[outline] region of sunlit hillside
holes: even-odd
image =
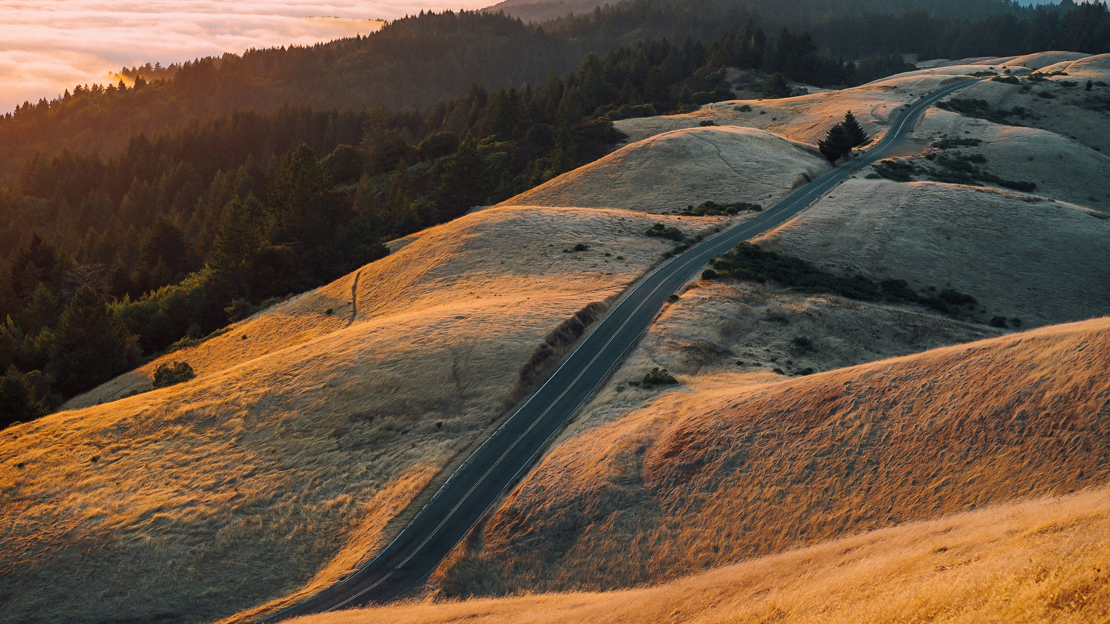
[[[968,624],[990,621],[1030,624],[1047,621],[1080,624],[1110,619],[1110,571],[1105,563],[1110,555],[1110,492],[1104,487],[1065,496],[1033,499],[862,534],[712,570],[655,587],[602,593],[557,593],[462,601],[430,601],[304,617],[293,621],[306,624],[356,624],[385,621],[401,624],[431,624],[464,621],[480,624],[533,624],[559,622],[570,624],[638,623],[761,624],[766,622],[879,624],[928,621],[949,624]]]
[[[363,113],[365,139],[320,161],[305,149],[262,166],[252,157],[232,174],[208,162],[214,193],[197,194],[193,233],[258,248],[235,264],[265,286],[291,257],[319,260],[318,288],[261,302],[227,297],[227,281],[203,291],[216,314],[246,309],[246,318],[205,336],[185,323],[139,367],[67,400],[60,412],[0,430],[0,619],[14,621],[247,621],[295,602],[349,575],[392,538],[468,452],[501,423],[631,286],[683,247],[745,220],[831,168],[815,145],[849,109],[878,141],[908,104],[973,72],[995,72],[928,112],[895,156],[858,172],[794,219],[754,241],[816,271],[914,290],[913,299],[852,298],[842,292],[697,272],[535,465],[406,605],[316,618],[329,621],[680,621],[1099,621],[1110,607],[1105,589],[1110,383],[1104,373],[1110,354],[1110,245],[1110,145],[1101,129],[1070,137],[1067,128],[1096,127],[1107,112],[1083,104],[1106,95],[1107,57],[1057,52],[1018,58],[960,61],[854,87],[779,99],[729,100],[616,122],[625,144],[586,108],[566,114],[561,89],[605,74],[595,58],[556,91],[481,91],[430,112]],[[124,297],[109,312],[141,321],[145,339],[196,300],[167,281],[166,305],[148,314]],[[346,215],[310,246],[289,238],[286,220],[306,230],[329,214]],[[197,378],[166,388],[152,388],[159,366],[188,361]],[[387,237],[391,254],[360,267],[341,245],[375,244]],[[698,64],[680,80],[714,90],[732,74]],[[20,299],[19,324],[39,323],[45,286]],[[736,215],[678,215],[705,202],[744,202]],[[318,200],[289,208],[280,195],[298,184],[319,186]],[[231,265],[226,252],[211,252],[197,281]],[[137,144],[134,154],[173,154],[176,142]],[[177,165],[158,181],[164,196],[189,170]],[[512,121],[512,97],[531,105],[529,125]],[[657,366],[675,374],[675,384],[642,383]],[[469,140],[436,130],[448,111]],[[4,335],[39,345],[11,321]],[[459,596],[509,596],[513,598],[445,603]],[[42,164],[36,179],[46,189],[52,169]],[[49,201],[32,196],[23,215]],[[261,119],[243,115],[240,130]]]
[[[440,582],[448,592],[506,592],[617,588],[664,581],[713,567],[870,530],[960,512],[1021,497],[1064,493],[1103,484],[1110,475],[1109,382],[1101,372],[1110,352],[1110,319],[1037,330],[801,378],[736,386],[692,376],[687,383],[666,392],[631,389],[642,407],[614,414],[611,397],[602,395],[486,524],[480,536],[481,549],[461,557]]]
[[[92,405],[5,429],[0,435],[2,522],[10,528],[0,539],[0,570],[8,615],[93,622],[112,616],[195,622],[221,617],[274,600],[289,601],[328,584],[370,556],[404,519],[402,512],[456,456],[485,435],[572,343],[609,301],[660,259],[665,243],[642,235],[659,217],[617,210],[520,208],[488,209],[419,234],[394,254],[328,286],[276,306],[195,347],[177,351],[77,399],[73,406]],[[159,362],[190,361],[199,375],[194,381],[150,392],[150,372]],[[706,229],[713,219],[686,225]]]

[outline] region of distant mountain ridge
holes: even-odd
[[[955,0],[805,0],[784,5],[774,0],[707,0],[680,3],[684,5],[701,4],[711,8],[741,7],[762,16],[781,15],[797,19],[804,23],[813,23],[828,14],[847,15],[867,13],[898,14],[907,11],[922,11],[931,15],[976,18],[998,13],[1018,13],[1028,11],[1032,5],[1057,4],[1051,0],[1033,0],[1027,4],[1006,0],[969,0],[965,2]],[[671,0],[504,0],[481,11],[494,13],[502,11],[525,22],[544,23],[573,15],[583,15],[599,8],[625,6],[635,4],[652,4],[660,6],[674,4]]]

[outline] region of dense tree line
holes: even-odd
[[[568,72],[589,52],[604,54],[621,45],[632,47],[646,39],[685,41],[688,37],[706,42],[753,21],[767,33],[808,33],[822,56],[862,61],[856,79],[865,81],[881,74],[874,69],[891,67],[892,53],[917,53],[929,58],[1019,54],[1051,49],[1101,53],[1110,45],[1110,22],[1105,5],[1065,2],[1033,9],[1005,0],[813,0],[785,3],[769,0],[633,0],[537,27],[503,15],[468,12],[424,13],[392,22],[375,34],[313,46],[256,50],[167,67],[133,68],[122,72],[136,80],[133,88],[117,85],[80,85],[56,100],[27,103],[0,118],[0,143],[7,148],[0,158],[0,183],[10,184],[22,161],[38,151],[52,153],[64,147],[80,152],[95,150],[114,154],[137,132],[152,134],[196,119],[202,122],[242,109],[272,111],[289,104],[328,109],[382,104],[393,108],[424,107],[464,92],[473,82],[491,87],[542,81],[549,71]],[[824,83],[838,83],[831,74]]]
[[[1075,3],[1065,0],[1060,5],[1044,5],[1019,14],[1001,13],[976,20],[951,17],[936,17],[920,11],[912,11],[900,14],[867,14],[849,17],[827,15],[811,27],[815,41],[836,53],[852,58],[880,52],[917,53],[923,58],[947,58],[956,59],[980,56],[1002,56],[1021,55],[1050,50],[1061,50],[1100,54],[1110,52],[1110,11],[1105,3]]]
[[[289,103],[325,109],[381,104],[393,108],[424,106],[464,93],[472,82],[495,86],[541,81],[552,70],[562,73],[574,69],[584,53],[566,40],[502,15],[448,11],[443,13],[427,13],[393,21],[374,34],[305,47],[264,49],[201,59],[157,71],[123,71],[137,79],[131,89],[121,84],[80,86],[56,99],[23,104],[13,113],[0,117],[0,143],[8,147],[0,158],[0,182],[8,183],[22,160],[38,150],[53,151],[65,146],[76,151],[99,150],[111,153],[123,147],[130,136],[172,128],[194,118],[202,122],[241,109],[271,111]]]

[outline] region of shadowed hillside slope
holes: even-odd
[[[755,241],[769,248],[814,262],[842,273],[861,272],[875,279],[905,279],[918,289],[950,287],[975,297],[988,314],[1020,319],[1025,327],[1085,319],[1104,314],[1110,306],[1110,246],[1110,222],[1103,214],[1079,206],[1009,192],[930,182],[903,183],[850,179],[797,218]]]
[[[1110,354],[1110,319],[1053,327],[797,379],[738,389],[674,390],[615,420],[590,410],[488,521],[476,543],[480,550],[459,554],[440,581],[447,592],[606,589],[663,581],[711,567],[872,529],[946,515],[1020,497],[1068,492],[1103,483],[1110,474],[1110,383],[1103,373]]]

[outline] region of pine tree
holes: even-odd
[[[135,364],[138,359],[137,337],[132,335],[112,311],[98,293],[87,287],[79,290],[63,313],[54,333],[49,371],[57,381],[59,390],[66,396],[71,396],[96,386],[127,370]]]
[[[28,246],[17,254],[11,265],[11,286],[18,296],[24,298],[32,294],[41,281],[55,287],[60,281],[63,263],[57,250],[53,245],[35,231],[32,235]]]
[[[218,273],[229,277],[245,271],[248,263],[262,243],[262,237],[256,223],[261,213],[261,207],[257,199],[251,194],[244,200],[235,198],[225,206],[221,221],[221,227],[210,254],[208,264]]]
[[[855,118],[851,111],[847,111],[844,120],[842,124],[850,142],[852,147],[863,145],[868,142],[870,138]]]
[[[270,202],[276,217],[276,227],[271,239],[277,242],[290,242],[312,247],[324,244],[340,220],[343,205],[341,199],[337,198],[330,178],[308,145],[302,144],[284,159],[271,187]]]
[[[188,272],[192,264],[191,260],[192,252],[184,235],[179,228],[163,216],[159,216],[144,238],[140,251],[140,259],[146,267],[154,267],[160,262],[164,263],[171,279],[180,273]]]
[[[762,94],[765,99],[777,99],[791,97],[792,91],[787,82],[784,75],[779,72],[775,72],[765,85]]]
[[[17,422],[28,422],[45,415],[47,411],[40,398],[36,396],[34,388],[25,375],[11,365],[0,379],[0,430]]]
[[[446,161],[441,177],[440,203],[446,215],[455,216],[463,214],[470,208],[480,205],[486,200],[489,189],[485,162],[477,150],[472,139],[467,139],[452,157]]]
[[[570,126],[564,123],[559,130],[551,156],[551,169],[548,175],[549,179],[570,171],[576,167],[578,155],[578,146],[571,132]]]
[[[843,124],[838,123],[827,131],[825,138],[818,141],[818,146],[821,152],[830,162],[834,162],[850,152],[852,146],[851,139]]]

